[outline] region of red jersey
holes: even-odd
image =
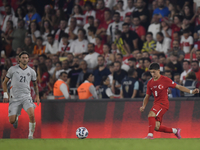
[[[168,88],[175,88],[176,84],[175,82],[174,82],[169,78],[161,75],[159,79],[156,81],[155,82],[153,78],[149,80],[147,86],[147,90],[146,94],[151,95],[153,92],[154,98],[154,105],[158,105],[167,109],[169,108],[168,93]]]

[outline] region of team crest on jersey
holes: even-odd
[[[27,76],[30,76],[30,73],[27,73]]]
[[[129,86],[127,84],[125,87],[126,92],[128,93],[129,89]]]
[[[163,89],[164,87],[161,83],[158,87],[159,89]]]

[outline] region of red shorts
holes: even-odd
[[[152,111],[156,114],[156,118],[155,118],[157,122],[158,120],[161,124],[162,122],[163,115],[167,112],[167,109],[162,107],[158,105],[153,105],[153,106],[150,111]]]

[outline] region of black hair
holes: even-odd
[[[124,4],[125,3],[121,0],[117,0],[119,1],[116,3],[120,3]]]
[[[93,6],[91,1],[86,1],[84,7],[88,6],[92,8],[90,9],[93,9]]]
[[[52,34],[48,34],[47,37],[51,37],[54,38],[54,35]]]
[[[146,60],[151,63],[151,59],[149,58],[144,58],[144,62]]]
[[[163,53],[161,53],[157,56],[160,58],[161,57],[165,57],[166,58],[165,54]]]
[[[65,38],[69,38],[69,35],[67,33],[63,33],[62,35],[62,39],[64,37]]]
[[[97,29],[95,29],[97,28],[93,26],[89,26],[88,29],[90,31],[94,33],[95,34]]]
[[[117,61],[115,61],[114,64],[116,63],[120,64],[121,67],[121,62]]]
[[[120,53],[116,54],[121,57],[123,60],[123,55]]]
[[[44,54],[42,54],[37,57],[44,57],[42,58],[47,59],[47,56]]]
[[[132,57],[133,58],[129,58],[128,61],[136,62],[136,58]]]
[[[157,63],[151,63],[149,67],[149,70],[159,70],[160,69],[160,65]]]
[[[102,37],[101,36],[97,36],[94,38],[97,38],[102,41]]]
[[[131,68],[131,69],[128,70],[128,76],[130,77],[134,75],[135,70]]]
[[[62,72],[61,72],[59,76],[63,76],[61,75],[66,74],[68,75],[69,74],[65,71],[64,71]]]
[[[88,43],[89,46],[89,44],[94,46],[92,47],[95,47],[95,44],[93,43]]]
[[[123,33],[119,30],[116,30],[115,33],[115,35],[121,35]]]
[[[22,11],[22,17],[24,18],[26,14],[25,13],[24,9],[20,6],[16,9],[15,13],[15,17],[19,18],[17,17],[19,17],[17,13],[18,9],[21,9]],[[21,19],[20,20],[24,20],[22,19]],[[17,21],[19,22],[19,20]]]
[[[108,66],[110,67],[114,67],[114,63],[113,62]]]
[[[123,23],[122,27],[123,26],[129,26],[131,24],[127,23]]]
[[[86,72],[84,75],[84,81],[87,80],[88,80],[89,76],[93,74],[91,73]]]
[[[135,19],[133,18],[138,18],[140,21],[140,17],[138,16],[134,16],[131,18]]]
[[[78,32],[81,31],[82,31],[85,36],[86,32],[85,29],[81,28],[80,29],[79,27]]]
[[[199,62],[197,60],[193,60],[195,61],[192,61],[192,63],[197,63],[199,66]]]
[[[40,40],[43,41],[43,38],[41,37],[37,37],[36,40]]]
[[[19,58],[21,58],[21,56],[25,54],[28,55],[29,58],[29,53],[27,51],[23,51],[19,54]]]
[[[56,62],[56,64],[60,64],[61,67],[62,65],[63,64],[59,61],[60,62]]]
[[[151,32],[147,32],[146,35],[150,35],[153,36],[153,33]]]
[[[190,65],[190,61],[186,60],[182,61],[185,62],[189,63],[187,64]]]
[[[119,12],[115,12],[113,15],[114,16],[115,15],[119,15],[120,17],[120,13]]]
[[[151,73],[148,71],[146,71],[146,73],[145,71],[143,75],[146,76],[152,77]]]
[[[190,31],[187,27],[184,31],[183,29],[183,34],[186,33],[190,33]]]
[[[175,73],[174,76],[180,76],[180,74],[179,73]]]
[[[163,72],[166,73],[171,73],[172,76],[172,72],[168,70],[167,70]]]
[[[101,85],[104,85],[104,82],[107,80],[108,76],[103,76],[101,81]]]
[[[157,35],[159,35],[163,37],[164,37],[163,33],[161,32],[157,32]]]
[[[186,75],[186,80],[189,79],[196,80],[196,76],[195,72],[192,71],[190,72]]]
[[[94,17],[92,16],[88,16],[88,20],[91,19],[95,20],[94,19]]]

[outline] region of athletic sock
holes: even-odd
[[[176,134],[177,133],[177,129],[176,128],[172,128],[173,133]]]
[[[155,127],[155,117],[148,117],[149,123],[149,132],[148,136],[153,136],[154,131]]]
[[[36,122],[34,123],[29,122],[29,136],[33,136],[35,130]]]
[[[160,126],[158,131],[160,132],[169,133],[173,133],[173,128],[169,128],[164,126]]]

